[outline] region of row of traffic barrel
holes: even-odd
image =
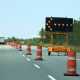
[[[14,42],[7,42],[7,45],[11,45],[10,46],[19,50],[22,51],[22,45],[19,43],[17,43],[13,41]]]
[[[75,69],[77,69],[76,56],[76,52],[73,50],[71,49],[67,51],[67,72],[63,74],[65,75],[63,76],[78,76],[80,75],[76,72],[77,70]],[[36,51],[36,59],[34,60],[43,60],[42,55],[42,46],[40,45],[38,45]],[[28,45],[27,47],[27,51],[26,55],[32,55],[32,52],[31,45]],[[22,45],[20,44],[12,45],[14,44],[10,45],[13,46],[19,50],[20,51],[22,51]]]
[[[42,46],[40,45],[38,45],[36,51],[36,59],[34,60],[43,60],[42,55]],[[32,55],[31,45],[28,45],[27,47],[27,51],[26,55]]]
[[[79,75],[76,71],[77,64],[76,63],[76,52],[71,49],[69,51],[68,49],[67,55],[68,59],[67,60],[67,72],[63,74],[65,75],[63,76],[79,76]],[[43,60],[42,55],[42,46],[38,45],[37,47],[36,54],[36,60]],[[31,45],[28,45],[27,50],[28,51],[27,55],[32,55],[31,52]]]
[[[42,55],[42,46],[40,45],[38,45],[36,51],[36,59],[34,60],[43,60]],[[9,43],[7,44],[10,45],[10,46],[15,48],[19,51],[22,51],[22,45],[14,42]],[[26,52],[26,55],[32,55],[32,51],[31,46],[32,45],[28,44],[26,50],[27,54]]]

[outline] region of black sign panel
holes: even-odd
[[[46,22],[44,23],[46,23],[45,27],[46,25],[45,29],[46,31],[55,32],[72,32],[73,30],[73,18],[69,18],[55,17],[46,17]]]

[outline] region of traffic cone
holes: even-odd
[[[14,48],[16,48],[16,43],[14,41]]]
[[[42,55],[42,46],[37,46],[36,55],[36,59],[34,60],[43,60]]]
[[[72,50],[71,50],[67,52],[68,57],[67,68],[67,73],[64,73],[64,76],[78,76],[80,75],[76,73],[76,52],[75,52]]]
[[[18,44],[16,42],[15,47],[17,50],[18,48]]]
[[[28,45],[27,48],[27,54],[25,55],[32,55],[31,50],[31,45]]]
[[[19,44],[18,43],[17,48],[19,51],[22,51],[22,46],[23,45]]]

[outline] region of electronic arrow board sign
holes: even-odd
[[[69,18],[57,17],[46,17],[45,26],[45,30],[51,32],[72,32],[73,30],[73,18]]]

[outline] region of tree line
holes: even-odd
[[[22,44],[27,44],[25,45],[29,44],[36,45],[40,43],[43,44],[47,45],[46,44],[50,43],[51,39],[50,37],[51,37],[48,32],[46,32],[44,28],[41,28],[40,32],[39,30],[39,36],[41,37],[37,38],[39,37],[28,39],[19,39],[15,37],[9,38],[8,37],[7,41],[15,41]],[[68,41],[69,45],[71,45],[80,46],[80,20],[74,20],[73,25],[73,32],[70,32],[68,36]],[[55,44],[58,39],[55,39],[56,36],[54,34],[53,39]],[[64,39],[63,35],[61,41],[65,40]]]

